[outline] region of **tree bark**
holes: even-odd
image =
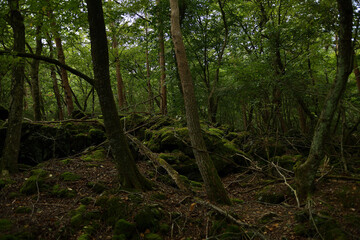
[[[117,92],[119,108],[121,109],[125,107],[126,105],[126,100],[125,89],[121,72],[121,68],[120,63],[118,48],[118,43],[117,38],[114,31],[113,35],[112,44],[112,45],[115,57],[116,70],[117,88]]]
[[[60,69],[63,88],[64,88],[66,107],[67,105],[67,111],[69,117],[72,113],[74,109],[74,107],[72,98],[72,94],[68,78],[67,70],[62,67]],[[49,10],[48,14],[51,19],[52,31],[53,33],[56,46],[58,59],[61,63],[65,65],[65,57],[62,44],[62,41],[57,30],[56,29],[56,24],[53,18],[53,13]]]
[[[212,161],[207,151],[201,130],[200,123],[192,78],[188,64],[185,48],[180,27],[178,0],[170,0],[171,14],[171,31],[178,67],[179,75],[181,80],[184,97],[188,130],[196,162],[198,166],[203,179],[206,191],[209,198],[212,201],[223,204],[231,204],[230,200]]]
[[[160,8],[159,10],[159,15],[158,13],[159,22],[159,26],[158,31],[159,31],[158,35],[159,47],[159,54],[160,74],[160,96],[161,94],[160,110],[163,115],[167,115],[167,91],[166,82],[165,57],[164,33],[163,30],[163,22],[162,17],[161,10]],[[157,7],[161,8],[161,0],[157,0]]]
[[[128,144],[121,126],[120,119],[117,113],[116,106],[111,88],[109,70],[109,61],[107,41],[102,6],[102,0],[87,0],[88,16],[88,20],[90,29],[91,51],[93,63],[94,78],[94,86],[99,97],[100,105],[104,118],[104,124],[111,148],[115,163],[117,168],[121,186],[125,188],[133,188],[143,190],[151,188],[150,184],[140,173],[136,165],[133,157],[130,151]]]
[[[41,121],[42,117],[41,110],[41,95],[39,83],[39,68],[40,60],[34,59],[33,60],[31,64],[31,85],[33,102],[34,118],[35,121]],[[40,35],[41,29],[41,25],[38,25],[36,31],[36,47],[35,54],[37,55],[41,55],[42,49],[42,39]]]
[[[3,151],[0,168],[1,171],[18,172],[17,163],[20,146],[21,131],[23,114],[24,79],[24,74],[25,62],[23,58],[17,59],[14,63],[12,71],[12,82],[10,110],[9,115],[7,132],[5,140],[5,145]],[[25,52],[25,28],[22,16],[19,9],[19,0],[8,0],[10,11],[10,24],[13,30],[14,43],[13,50],[16,52]]]
[[[337,72],[335,81],[327,97],[315,130],[310,150],[310,152],[306,161],[295,169],[295,181],[298,194],[299,197],[302,201],[311,196],[314,189],[314,180],[321,161],[324,157],[324,143],[329,132],[331,123],[338,104],[345,90],[348,77],[352,70],[353,61],[352,46],[352,19],[353,15],[352,0],[337,0],[339,15],[339,36],[338,51]]]

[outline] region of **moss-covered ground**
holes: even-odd
[[[232,206],[217,206],[238,220],[253,227],[240,226],[196,199],[207,200],[202,183],[183,175],[182,179],[193,189],[193,196],[179,190],[165,171],[148,160],[137,162],[140,172],[154,183],[153,191],[140,192],[119,188],[116,168],[110,158],[108,145],[89,149],[86,153],[59,159],[55,158],[29,169],[0,180],[0,239],[67,239],[72,240],[115,239],[252,239],[360,239],[360,182],[355,180],[358,176],[339,178],[324,176],[318,183],[311,207],[306,206],[298,207],[294,196],[274,167],[274,163],[287,178],[287,182],[292,185],[292,167],[301,156],[287,149],[286,144],[278,142],[275,138],[264,138],[263,145],[259,145],[250,138],[249,134],[226,130],[226,128],[203,127],[203,131],[206,135],[206,140],[214,152],[218,151],[232,161],[225,166],[235,168],[223,172],[222,180],[232,200]],[[136,116],[136,124],[127,122],[128,129],[142,123],[147,130],[139,131],[137,137],[149,146],[159,144],[160,157],[180,170],[180,163],[193,163],[192,155],[183,150],[187,146],[184,126],[168,119],[160,120],[146,127],[147,118],[142,120]],[[165,141],[166,145],[179,144],[179,148],[168,151],[160,150]],[[254,146],[248,145],[252,141]],[[179,137],[184,137],[180,142]]]

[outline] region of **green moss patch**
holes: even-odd
[[[104,149],[99,149],[94,151],[93,151],[81,157],[82,160],[85,161],[103,161],[106,157],[106,153]]]
[[[96,201],[95,205],[100,206],[101,210],[101,217],[104,222],[109,225],[114,225],[117,221],[118,220],[126,217],[128,212],[128,206],[121,198],[114,196],[100,196]]]
[[[61,188],[60,185],[56,184],[58,185],[54,185],[51,192],[52,195],[61,198],[71,198],[76,196],[76,191],[72,190],[74,189],[66,188]]]
[[[15,213],[22,214],[27,214],[32,212],[32,209],[30,207],[24,206],[19,206],[19,207],[15,209]]]
[[[136,225],[127,221],[124,219],[119,219],[116,223],[113,231],[114,235],[126,235],[124,236],[128,239],[131,239],[134,234],[135,236],[136,232]]]
[[[69,172],[65,172],[60,175],[60,179],[64,181],[76,181],[82,178],[81,177],[81,176],[78,175],[74,173]]]
[[[87,187],[91,188],[93,192],[94,191],[96,193],[100,194],[106,190],[107,188],[103,183],[99,182],[88,182],[87,185]]]
[[[48,172],[42,169],[37,169],[32,171],[32,175],[26,180],[20,189],[20,193],[28,195],[34,194],[38,192],[38,191],[42,191],[49,188],[49,185],[45,183],[49,175]]]
[[[135,217],[134,219],[136,223],[137,229],[141,232],[143,232],[148,229],[152,232],[156,232],[158,231],[160,227],[160,223],[159,222],[162,217],[162,212],[160,211],[162,210],[157,207],[146,206],[146,207],[139,212]]]
[[[12,220],[6,219],[0,219],[0,233],[3,233],[10,230],[12,228],[13,224],[11,221]]]

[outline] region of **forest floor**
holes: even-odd
[[[11,176],[11,180],[0,191],[0,239],[132,239],[121,236],[114,237],[114,228],[115,222],[108,219],[114,211],[131,223],[137,221],[137,214],[147,207],[157,208],[162,214],[156,217],[160,227],[154,230],[137,228],[135,238],[142,239],[360,239],[360,182],[327,178],[322,178],[318,183],[311,207],[298,207],[294,197],[281,179],[273,181],[260,172],[250,171],[231,174],[222,179],[225,186],[233,202],[232,206],[222,206],[209,204],[202,188],[197,188],[193,195],[182,192],[177,188],[164,183],[160,178],[167,173],[154,165],[149,161],[141,161],[137,163],[141,172],[150,179],[154,186],[153,190],[145,192],[137,192],[118,190],[117,173],[116,168],[109,158],[90,160],[78,155],[68,159],[53,159],[36,166],[46,171],[45,182],[36,182],[36,191],[25,194],[19,192],[26,180],[30,179],[31,169]],[[277,205],[259,201],[259,191],[269,188],[273,191],[286,191],[285,197]],[[239,221],[237,223],[221,212],[229,214]],[[119,200],[118,206],[110,202],[110,198]],[[107,197],[107,203],[102,205],[100,199]],[[117,209],[110,209],[111,203]],[[69,179],[65,173],[71,173]],[[80,221],[75,216],[80,216]]]

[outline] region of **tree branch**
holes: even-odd
[[[88,76],[81,72],[70,67],[70,66],[63,64],[56,60],[48,57],[37,55],[29,53],[24,53],[9,51],[0,50],[0,55],[10,55],[19,57],[35,59],[47,62],[48,63],[54,64],[63,68],[77,76],[78,76],[83,79],[87,82],[92,85],[94,84],[94,80]]]

